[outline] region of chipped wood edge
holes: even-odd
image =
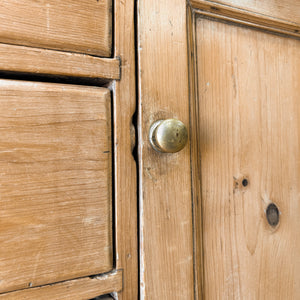
[[[196,10],[199,14],[210,17],[218,18],[227,21],[238,23],[243,25],[255,27],[259,29],[271,31],[282,34],[286,34],[290,36],[300,37],[300,24],[276,18],[239,8],[236,8],[228,5],[216,3],[211,1],[203,0],[190,0],[189,3],[192,8]]]
[[[136,89],[135,66],[135,1],[114,1],[115,38],[114,47],[115,57],[119,57],[121,61],[121,80],[113,82],[114,126],[113,124],[114,138],[114,152],[115,204],[115,241],[116,269],[123,269],[123,290],[117,296],[119,300],[133,300],[138,299],[139,288],[138,277],[138,227],[137,222],[138,218],[137,191],[137,167],[132,152],[134,129],[132,125],[132,118],[136,109]]]
[[[120,270],[97,276],[81,278],[58,283],[52,284],[6,293],[0,294],[0,299],[10,300],[19,299],[27,300],[36,299],[42,300],[55,299],[70,299],[74,300],[87,299],[93,298],[98,296],[115,292],[122,290],[122,270]]]
[[[46,75],[53,75],[92,78],[101,78],[110,80],[114,79],[116,80],[120,79],[120,64],[119,59],[102,58],[96,57],[90,55],[51,50],[4,44],[0,44],[0,71],[30,73]]]

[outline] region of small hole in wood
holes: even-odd
[[[274,203],[270,203],[272,204],[269,204],[266,211],[266,215],[269,225],[271,225],[273,227],[277,226],[279,222],[279,211],[277,207]]]
[[[245,188],[248,184],[248,180],[247,179],[243,179],[242,184]]]

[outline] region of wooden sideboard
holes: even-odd
[[[3,0],[0,7],[0,299],[83,299],[122,299],[127,300],[144,299],[298,299],[300,295],[299,187],[300,183],[300,109],[299,105],[300,81],[300,0],[267,0],[262,3],[252,0],[153,0],[149,1],[95,0]],[[181,151],[172,153],[155,147],[153,126],[167,119],[182,121],[188,133],[187,143]]]
[[[106,295],[108,300],[114,295],[121,299],[138,299],[137,197],[136,166],[132,154],[135,138],[131,119],[135,111],[134,3],[123,3],[111,0],[97,1],[78,0],[74,1],[7,1],[0,3],[0,124],[1,205],[0,290],[0,299],[90,299]]]

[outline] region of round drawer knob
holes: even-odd
[[[179,151],[183,149],[187,143],[188,139],[188,134],[186,126],[180,121],[176,119],[168,119],[164,120],[155,121],[150,128],[149,137],[150,142],[153,148],[157,151],[165,153],[174,153]]]

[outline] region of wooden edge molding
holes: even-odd
[[[208,1],[202,0],[190,0],[189,2],[192,8],[200,11],[195,11],[199,13],[199,14],[211,17],[218,18],[228,21],[235,22],[239,23],[243,25],[252,26],[256,27],[260,29],[267,30],[296,37],[300,37],[300,24],[276,18],[242,9],[236,8],[226,5]]]
[[[198,112],[197,98],[198,93],[197,78],[197,69],[196,45],[195,41],[196,35],[195,14],[190,6],[187,11],[188,46],[189,88],[190,118],[190,157],[192,193],[191,194],[193,206],[193,243],[194,253],[193,257],[194,265],[194,285],[195,299],[204,299],[204,272],[203,249],[202,207],[198,197],[201,195],[201,184],[199,175],[200,165],[200,160],[193,161],[193,157],[197,157],[199,153],[199,146],[197,142],[197,136],[199,136],[199,129],[197,116]]]
[[[117,295],[119,300],[137,300],[139,291],[138,270],[138,219],[137,215],[138,211],[137,196],[137,165],[132,153],[132,148],[134,144],[132,118],[136,110],[136,93],[135,60],[135,1],[114,1],[114,53],[116,57],[120,57],[121,63],[121,81],[116,81],[113,87],[113,100],[114,164],[114,191],[115,207],[114,212],[115,218],[114,229],[116,268],[123,270],[123,290]]]
[[[41,300],[56,299],[61,299],[59,300],[68,299],[76,300],[83,299],[90,299],[98,296],[120,291],[122,288],[122,270],[112,271],[112,272],[97,276],[93,277],[87,277],[43,286],[39,287],[32,288],[6,293],[0,295],[0,299],[10,300],[19,299],[27,300],[37,299]]]
[[[31,73],[40,74],[46,74],[64,76],[72,76],[89,78],[120,79],[120,63],[119,59],[101,58],[83,54],[72,53],[60,51],[35,48],[5,44],[0,44],[0,71]]]

